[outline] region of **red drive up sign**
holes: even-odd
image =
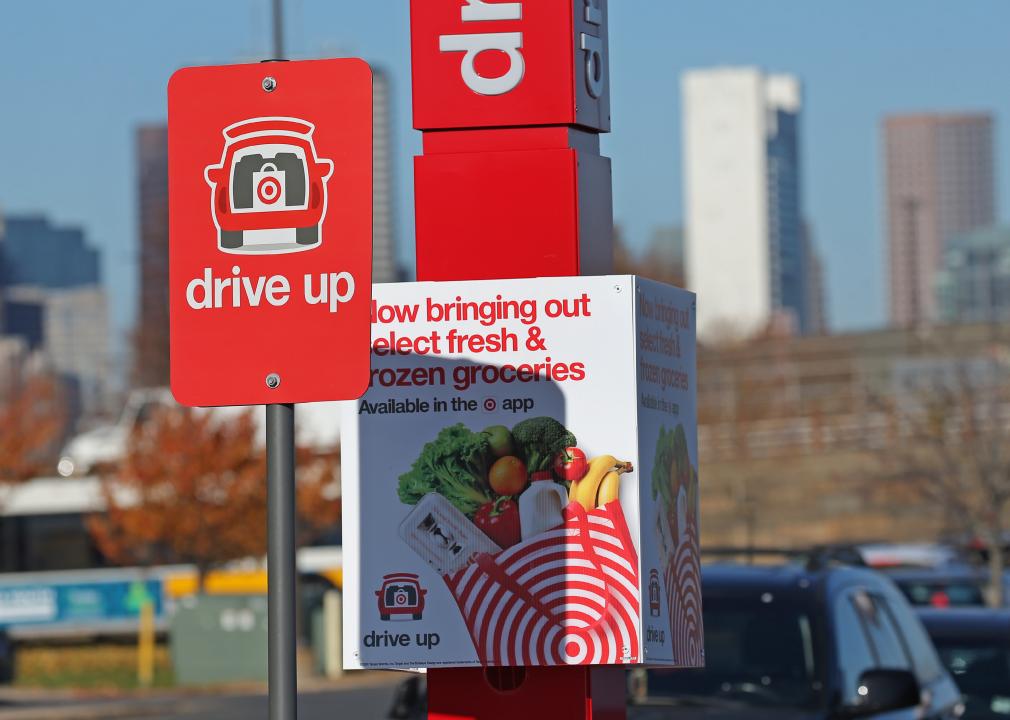
[[[357,398],[365,389],[369,375],[372,167],[372,96],[370,68],[361,60],[343,59],[181,69],[169,82],[169,160],[171,379],[173,393],[181,404],[207,406],[306,402]]]
[[[606,0],[523,0],[507,2],[483,0],[412,0],[411,7],[412,59],[415,128],[422,130],[504,126],[571,125],[606,132],[610,129],[609,79],[607,73]]]

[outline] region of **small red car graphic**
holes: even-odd
[[[326,182],[333,173],[334,165],[331,160],[317,157],[313,138],[314,124],[297,118],[283,117],[260,117],[234,123],[223,130],[225,144],[220,163],[206,167],[205,178],[211,189],[211,211],[218,230],[219,249],[227,253],[282,253],[312,249],[321,243],[321,226],[326,213],[327,199]]]
[[[659,581],[659,572],[655,569],[650,570],[650,580],[648,588],[650,616],[658,617],[661,611],[660,598],[661,587]]]
[[[392,573],[384,576],[381,588],[376,591],[381,621],[390,621],[395,614],[400,619],[409,619],[401,616],[409,616],[413,620],[421,620],[424,607],[424,598],[427,591],[422,589],[418,580],[418,575],[410,573]]]

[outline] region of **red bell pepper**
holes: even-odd
[[[521,541],[521,535],[520,518],[518,504],[510,497],[499,497],[496,501],[487,503],[479,508],[474,516],[474,522],[485,534],[503,549],[513,546]]]

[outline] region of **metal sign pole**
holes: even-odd
[[[296,556],[295,533],[296,512],[295,499],[294,404],[268,404],[266,408],[266,436],[268,503],[268,652],[269,720],[297,720],[296,648]]]

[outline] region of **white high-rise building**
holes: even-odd
[[[806,280],[798,136],[802,94],[799,79],[789,75],[767,75],[757,68],[710,68],[686,72],[682,78],[686,239],[686,277],[688,287],[698,294],[698,336],[709,340],[747,337],[784,321],[797,332],[808,331],[809,288]]]

